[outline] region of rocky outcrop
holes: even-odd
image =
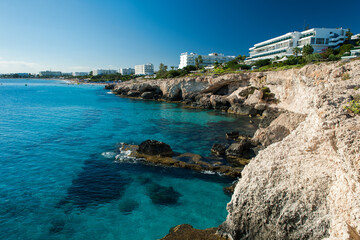
[[[267,85],[279,100],[278,106],[286,110],[306,115],[305,120],[298,125],[298,119],[294,116],[285,121],[279,120],[269,126],[281,126],[290,132],[287,136],[283,135],[275,141],[266,142],[267,147],[263,150],[244,168],[231,200],[227,207],[229,213],[226,220],[221,226],[219,232],[234,239],[356,239],[349,234],[360,233],[360,115],[350,116],[344,108],[353,95],[360,94],[360,61],[353,61],[345,64],[340,63],[309,65],[299,69],[277,72],[257,73],[253,75],[250,81],[253,86]],[[343,81],[341,77],[346,72],[351,78]]]
[[[226,220],[220,227],[218,232],[233,239],[354,239],[360,232],[360,116],[351,114],[344,108],[356,95],[360,95],[360,61],[314,64],[308,65],[300,69],[266,72],[256,72],[240,74],[146,81],[133,81],[116,85],[114,89],[115,94],[140,96],[145,88],[158,89],[162,99],[181,101],[194,107],[218,109],[237,114],[262,116],[261,128],[252,140],[261,144],[264,149],[259,152],[244,169],[238,182],[231,200],[227,207],[229,213]],[[175,165],[184,163],[171,163]]]
[[[187,224],[183,224],[174,227],[170,229],[169,234],[167,235],[163,238],[160,240],[185,240],[189,239],[194,240],[227,240],[227,238],[221,236],[216,233],[217,229],[218,228],[211,228],[202,230],[194,229],[191,225]]]
[[[149,155],[151,156],[156,155],[154,156],[171,157],[173,154],[173,152],[171,148],[168,144],[154,140],[146,140],[140,144],[138,149],[137,151],[141,154]]]
[[[149,164],[156,165],[181,168],[188,169],[200,172],[209,171],[230,177],[235,178],[240,177],[244,164],[238,164],[233,166],[229,165],[222,161],[217,160],[211,161],[206,161],[199,155],[190,153],[174,154],[171,149],[170,145],[154,140],[148,140],[143,142],[138,146],[136,145],[122,144],[120,148],[120,152],[131,152],[130,157],[136,158],[145,162]]]

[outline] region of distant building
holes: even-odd
[[[153,75],[154,73],[154,65],[150,63],[149,64],[137,65],[135,67],[135,74],[138,75]]]
[[[133,68],[120,68],[119,71],[120,74],[125,75],[130,75],[135,74],[135,69]]]
[[[185,52],[186,53],[181,53],[180,58],[179,70],[185,67],[190,65],[195,66],[195,59],[201,56],[203,60],[201,64],[198,64],[202,67],[208,67],[212,66],[216,62],[220,63],[224,63],[232,60],[235,59],[235,56],[224,56],[224,54],[218,53],[211,53],[207,55],[200,55],[195,53],[191,53]]]
[[[44,77],[59,77],[63,74],[59,71],[40,71],[39,74],[39,76]]]
[[[72,76],[72,73],[70,72],[68,73],[63,73],[60,75],[65,76]]]
[[[351,40],[360,40],[360,33],[358,34],[354,34],[356,35],[351,36]]]
[[[346,40],[346,33],[349,29],[337,28],[311,28],[313,29],[306,30],[302,32],[290,32],[275,38],[270,39],[256,44],[251,48],[249,50],[250,56],[246,60],[246,62],[251,62],[263,59],[272,59],[276,57],[281,57],[293,55],[293,48],[297,47],[301,49],[307,44],[311,45],[314,49],[314,53],[320,53],[325,49],[330,47],[332,48],[336,48]]]
[[[357,48],[350,50],[350,52],[349,53],[345,53],[344,56],[341,57],[341,59],[346,59],[359,58],[360,56],[360,47],[357,47]]]
[[[72,76],[88,76],[89,74],[89,72],[74,72],[73,71]]]
[[[93,70],[93,74],[94,76],[99,75],[110,74],[114,74],[118,72],[115,70],[110,70],[100,69],[96,69],[98,70]]]

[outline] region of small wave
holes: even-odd
[[[128,150],[125,146],[128,145],[124,143],[120,143],[120,149],[119,147],[120,153],[115,156],[116,161],[120,162],[124,162],[133,163],[137,162],[139,159],[135,157],[131,156],[132,152],[129,148]]]
[[[209,174],[213,175],[217,173],[209,170],[205,170],[200,172],[204,174]]]
[[[116,157],[116,153],[114,152],[105,152],[101,153],[102,156],[106,158],[112,158]]]
[[[110,91],[111,92],[106,92],[106,94],[114,94],[114,93]]]

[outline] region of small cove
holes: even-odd
[[[121,98],[111,94],[100,86],[68,85],[60,81],[32,80],[8,80],[0,79],[0,99],[3,104],[0,109],[0,145],[1,159],[0,172],[2,179],[0,186],[0,239],[156,239],[164,236],[172,226],[188,222],[196,228],[206,228],[219,225],[226,217],[226,203],[231,199],[223,193],[222,188],[230,183],[232,179],[210,174],[203,174],[181,169],[150,166],[135,162],[117,162],[110,158],[104,157],[102,153],[115,151],[120,142],[138,144],[147,139],[154,139],[168,143],[177,152],[192,152],[206,157],[210,155],[212,143],[225,141],[225,133],[231,131],[239,131],[244,134],[250,134],[256,130],[256,126],[249,123],[249,118],[229,115],[219,112],[207,110],[186,109],[177,104]]]

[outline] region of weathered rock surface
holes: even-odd
[[[148,85],[161,91],[162,98],[181,100],[195,107],[220,109],[224,101],[229,102],[228,112],[246,115],[262,114],[264,118],[260,126],[267,129],[267,133],[258,134],[258,140],[266,146],[245,168],[233,194],[232,199],[227,208],[229,212],[227,219],[221,226],[219,232],[234,239],[350,239],[349,229],[354,229],[350,232],[360,233],[360,115],[350,115],[344,108],[353,96],[360,93],[360,60],[343,63],[338,62],[307,65],[304,68],[273,72],[255,72],[249,73],[147,81],[132,81],[116,85],[113,92],[123,95],[139,96],[145,91],[140,91]],[[302,114],[300,120],[293,116],[284,121],[276,120],[283,123],[270,123],[284,111]],[[349,76],[349,80],[343,80],[344,73]],[[273,111],[268,109],[279,109],[279,111]],[[267,135],[276,132],[275,136]],[[175,162],[174,164],[187,164]],[[211,97],[216,95],[221,97]]]
[[[167,235],[163,238],[160,240],[227,240],[227,238],[223,237],[219,236],[221,235],[216,234],[217,228],[211,228],[203,230],[194,229],[191,225],[187,224],[183,224],[174,227],[170,229],[169,234]]]
[[[167,157],[171,157],[173,154],[173,152],[171,148],[168,144],[154,140],[147,140],[143,142],[139,145],[139,147],[138,152],[142,154],[160,156]]]
[[[229,146],[229,145],[224,143],[222,144],[214,144],[211,149],[211,152],[215,155],[220,156],[224,156],[226,151],[226,150]]]
[[[226,220],[221,226],[219,231],[235,239],[351,239],[348,226],[359,234],[360,230],[360,115],[350,117],[344,109],[352,95],[360,93],[355,87],[360,85],[360,61],[352,61],[342,66],[338,63],[314,65],[309,65],[299,69],[277,72],[256,73],[250,80],[253,86],[260,86],[260,81],[268,86],[280,101],[278,105],[286,110],[307,115],[306,119],[297,126],[291,122],[279,124],[272,123],[273,126],[282,126],[290,131],[290,134],[278,142],[271,144],[263,150],[245,167],[231,200],[227,207],[229,213]],[[340,78],[344,72],[349,73],[350,79],[345,81]]]

